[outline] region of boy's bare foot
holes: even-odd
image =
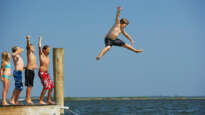
[[[46,101],[49,103],[47,104],[54,104],[56,103],[51,100]]]
[[[11,105],[6,102],[2,102],[2,105]]]
[[[42,105],[48,104],[43,101],[39,101],[38,105],[39,104],[44,104]]]
[[[134,51],[137,53],[145,52],[144,51],[143,49],[139,49],[139,50]]]
[[[34,103],[30,100],[26,100],[27,104],[29,104],[33,105]]]
[[[10,102],[12,105],[16,105],[15,101],[14,100],[10,100]]]
[[[18,101],[17,100],[15,104],[17,105],[21,105],[22,104]]]
[[[97,62],[99,59],[100,61],[100,57],[96,57]]]

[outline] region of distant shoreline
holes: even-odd
[[[64,97],[64,101],[105,101],[107,100],[112,101],[113,99],[113,101],[117,100],[115,101],[132,100],[205,100],[205,96],[138,96],[136,97]],[[39,100],[39,97],[35,96],[31,98],[33,99],[31,100]],[[24,100],[26,99],[21,97],[19,97]],[[1,102],[1,97],[0,100]]]
[[[180,97],[181,96],[173,97],[167,97],[161,96],[163,97],[65,97],[64,100],[67,101],[95,101],[110,100],[120,100],[118,101],[123,100],[205,100],[205,97],[182,97],[184,96]]]

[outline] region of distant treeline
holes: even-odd
[[[191,99],[196,100],[205,100],[205,97],[194,97],[178,96],[171,97],[167,96],[158,96],[148,97],[144,96],[146,97],[66,97],[64,98],[66,102],[67,101],[92,101],[93,99],[93,101],[97,100],[95,101],[100,100],[193,100]]]

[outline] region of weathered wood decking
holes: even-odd
[[[4,106],[0,105],[0,115],[60,115],[60,106],[58,105],[41,105],[35,104],[37,105],[10,105]]]

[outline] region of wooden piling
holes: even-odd
[[[64,106],[64,49],[62,48],[53,48],[53,65],[54,81],[55,86],[54,91],[54,93],[56,101],[56,103],[62,107]],[[64,114],[64,109],[61,109],[61,114]]]

